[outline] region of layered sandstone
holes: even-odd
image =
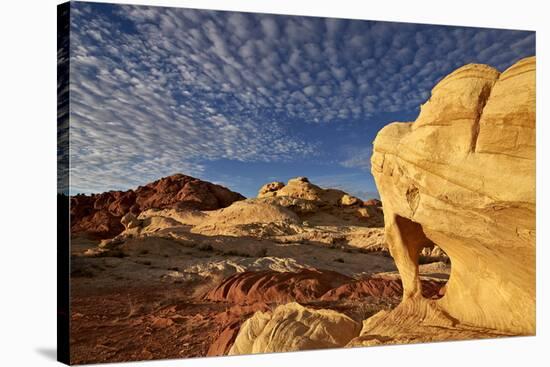
[[[332,271],[303,269],[295,272],[278,272],[273,270],[256,272],[244,272],[235,274],[229,277],[207,293],[203,298],[213,301],[227,301],[239,304],[249,304],[257,302],[275,303],[286,303],[294,301],[305,302],[317,299],[333,288],[352,281],[351,277]]]
[[[336,311],[323,309],[317,310],[304,307],[295,302],[278,306],[275,310],[264,312],[259,311],[243,323],[233,345],[229,351],[229,355],[274,352],[282,352],[326,348],[333,348],[345,346],[350,340],[358,335],[361,328],[360,324],[349,317]]]
[[[208,291],[202,298],[206,300],[229,302],[242,305],[258,303],[286,303],[294,301],[304,303],[315,301],[324,301],[359,300],[370,297],[381,298],[401,298],[403,293],[402,283],[400,279],[380,277],[370,277],[357,280],[334,271],[311,269],[302,269],[291,271],[282,271],[272,270],[238,272],[226,278],[215,287]],[[422,280],[423,294],[426,298],[438,298],[445,292],[441,289],[446,282],[434,280]]]
[[[370,344],[373,339],[382,339],[384,343],[407,340],[406,333],[414,333],[427,336],[425,340],[445,339],[445,331],[456,328],[490,330],[494,333],[535,334],[535,57],[521,60],[501,73],[489,66],[470,64],[456,70],[436,85],[429,100],[423,105],[416,121],[412,123],[393,123],[383,128],[375,138],[372,159],[372,171],[383,202],[387,244],[400,272],[404,287],[404,299],[398,309],[380,316],[364,325],[360,345]],[[451,258],[452,270],[444,298],[429,302],[423,296],[418,270],[418,258],[423,248],[436,244]],[[420,330],[428,324],[436,328],[423,334]]]
[[[401,298],[403,293],[402,283],[400,279],[388,279],[380,277],[356,280],[346,283],[325,293],[320,299],[324,301],[347,300],[359,300],[367,297],[388,298]],[[423,280],[422,283],[423,296],[427,298],[439,298],[444,292],[443,286],[445,282],[433,280]]]

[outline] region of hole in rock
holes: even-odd
[[[422,248],[420,251],[418,262],[419,262],[419,273],[421,277],[422,285],[422,293],[425,298],[438,299],[443,297],[445,293],[446,285],[449,279],[451,271],[451,261],[449,256],[444,251],[444,250],[432,242],[432,243]]]
[[[407,247],[410,258],[416,264],[421,281],[422,289],[422,294],[425,298],[436,299],[442,298],[445,293],[445,289],[451,273],[451,262],[450,258],[443,249],[427,237],[423,229],[422,225],[407,218],[396,216],[396,222],[405,246]]]

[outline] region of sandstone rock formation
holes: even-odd
[[[296,273],[309,268],[301,264],[293,258],[282,258],[270,256],[256,258],[250,257],[245,257],[237,259],[224,259],[215,261],[199,262],[181,269],[187,273],[196,274],[204,278],[220,278],[220,282],[214,288],[209,291],[208,295],[202,297],[218,301],[236,300],[234,301],[244,300],[244,303],[252,303],[260,300],[262,296],[258,298],[254,299],[255,295],[250,298],[245,299],[240,297],[235,297],[234,292],[219,293],[219,291],[225,287],[234,287],[238,284],[244,284],[241,280],[235,284],[227,286],[231,277],[242,274],[239,278],[248,276],[252,273],[259,272],[268,273],[282,273],[289,272]],[[250,293],[250,290],[239,290],[244,293]],[[231,282],[235,281],[234,277]]]
[[[349,341],[348,347],[414,343],[473,339],[492,338],[515,335],[515,334],[484,327],[462,323],[448,314],[433,300],[419,299],[414,302],[404,301],[391,311],[383,310],[363,321],[363,325],[360,335]]]
[[[334,247],[348,246],[357,247],[370,251],[387,251],[383,243],[383,215],[381,207],[375,202],[371,205],[366,205],[360,200],[339,190],[321,188],[312,184],[304,177],[290,180],[290,185],[265,185],[276,189],[261,189],[272,196],[236,201],[228,207],[216,210],[203,211],[177,208],[143,210],[137,217],[139,223],[133,221],[131,225],[127,222],[132,218],[129,214],[122,219],[125,224],[124,236],[165,235],[173,236],[189,232],[209,236],[224,236],[269,239],[285,243],[293,242],[323,244]]]
[[[360,202],[361,201],[357,198],[353,196],[346,194],[344,194],[340,199],[340,204],[345,206],[349,206],[359,204]]]
[[[399,269],[404,284],[404,300],[397,309],[369,320],[363,327],[361,340],[353,345],[369,345],[375,339],[382,343],[407,342],[407,333],[419,335],[414,341],[447,339],[499,334],[534,334],[535,330],[535,57],[521,60],[501,73],[489,66],[472,64],[457,69],[438,83],[414,123],[393,123],[383,128],[376,137],[372,159],[372,171],[383,202],[387,243]],[[418,272],[418,258],[423,247],[437,245],[451,258],[452,270],[444,298],[430,302],[424,298]],[[455,334],[458,329],[464,330],[463,334]]]
[[[141,224],[137,217],[133,214],[133,213],[129,212],[128,213],[124,215],[121,219],[121,223],[124,227],[126,229],[130,229],[138,227]]]
[[[326,348],[333,348],[345,346],[351,339],[357,336],[361,328],[360,324],[347,316],[335,311],[322,309],[316,310],[304,307],[297,303],[290,303],[276,307],[275,311],[257,312],[242,325],[233,345],[229,351],[229,355],[271,352],[282,352]]]
[[[324,301],[357,300],[368,297],[385,298],[401,298],[403,294],[402,282],[398,279],[392,278],[374,277],[357,280],[333,271],[305,269],[298,269],[294,271],[278,271],[272,270],[239,272],[226,278],[203,296],[204,300],[229,302],[242,305],[253,304],[257,302],[282,304],[294,301],[304,303],[317,300]],[[422,280],[424,298],[439,298],[440,291],[445,282],[430,280]]]
[[[174,174],[133,190],[123,191],[111,191],[100,194],[84,195],[78,195],[71,197],[71,233],[83,233],[98,238],[110,238],[123,231],[124,227],[121,223],[121,218],[129,212],[136,215],[147,209],[154,208],[172,208],[206,210],[213,210],[226,207],[236,201],[245,199],[243,196],[224,187],[181,174]]]
[[[236,305],[231,307],[226,311],[217,315],[216,320],[217,324],[222,325],[209,348],[206,355],[209,356],[222,356],[228,354],[237,336],[244,319],[252,316],[254,312],[260,311],[265,312],[269,311],[269,306],[264,303],[259,302],[249,305]]]
[[[193,272],[215,273],[225,276],[248,270],[258,270],[295,271],[303,268],[332,270],[356,278],[370,275],[376,272],[396,270],[393,260],[388,256],[384,243],[383,228],[377,228],[350,226],[305,226],[296,221],[296,214],[284,207],[255,201],[255,198],[237,202],[227,208],[213,211],[195,211],[175,209],[149,209],[139,214],[137,222],[112,239],[104,240],[113,249],[118,249],[130,254],[146,251],[151,255],[155,254],[163,255],[163,248],[148,248],[154,239],[167,239],[187,252],[191,248],[202,251],[201,259],[208,253],[208,258],[201,260],[195,258],[196,268]],[[90,251],[88,256],[110,256],[103,251]]]
[[[376,199],[371,199],[364,201],[364,205],[369,206],[382,207],[382,204],[380,200]]]
[[[331,301],[344,299],[349,300],[354,300],[369,297],[401,298],[403,294],[402,282],[398,279],[388,279],[377,277],[358,280],[346,283],[325,293],[320,299],[323,301]],[[439,298],[441,290],[445,282],[430,280],[422,280],[422,293],[425,298]]]
[[[287,234],[291,234],[296,232],[294,227],[302,222],[295,213],[285,207],[257,201],[254,199],[250,199],[233,203],[232,206],[209,213],[208,218],[200,224],[193,228],[192,232],[207,234],[219,234],[237,236],[248,236],[252,235],[259,237],[268,235]]]
[[[284,183],[280,182],[276,181],[278,182],[273,182],[266,184],[260,188],[259,192],[258,197],[266,197],[275,196],[277,191],[285,186]]]
[[[328,291],[345,283],[353,281],[349,277],[333,271],[303,269],[296,272],[282,272],[272,271],[246,272],[238,273],[227,278],[216,287],[207,293],[203,298],[213,301],[228,301],[239,304],[249,304],[257,302],[275,303],[285,303],[293,301],[306,302],[319,298]]]
[[[311,183],[307,177],[297,177],[296,178],[290,179],[286,185],[280,182],[275,182],[264,185],[260,190],[258,194],[258,198],[267,197],[279,196],[296,198],[308,200],[315,202],[328,204],[337,205],[343,196],[348,194],[340,190],[334,189],[323,189],[318,186]]]
[[[343,224],[366,225],[374,227],[383,226],[383,213],[376,199],[365,202],[341,190],[329,188],[325,189],[313,184],[305,177],[297,177],[289,180],[286,185],[280,182],[274,182],[266,184],[259,190],[258,198],[267,203],[283,206],[293,211],[303,220],[316,225],[331,224]]]

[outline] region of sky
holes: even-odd
[[[535,55],[535,32],[322,18],[123,5],[72,2],[70,33],[70,194],[126,190],[178,172],[223,185],[248,197],[254,197],[263,184],[303,175],[322,187],[339,188],[364,199],[379,197],[370,169],[372,142],[382,126],[395,121],[413,121],[436,83],[453,70],[467,63],[486,63],[502,71],[523,57]]]

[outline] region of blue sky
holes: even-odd
[[[378,197],[369,164],[373,138],[389,122],[414,120],[431,89],[446,74],[467,63],[486,63],[502,71],[521,58],[535,54],[535,32],[304,17],[138,6],[72,2],[71,10],[70,153],[71,193],[88,193],[130,188],[179,172],[224,185],[249,197],[255,196],[260,186],[273,180],[284,181],[296,176],[308,176],[312,182],[325,187],[337,187],[363,198]]]

